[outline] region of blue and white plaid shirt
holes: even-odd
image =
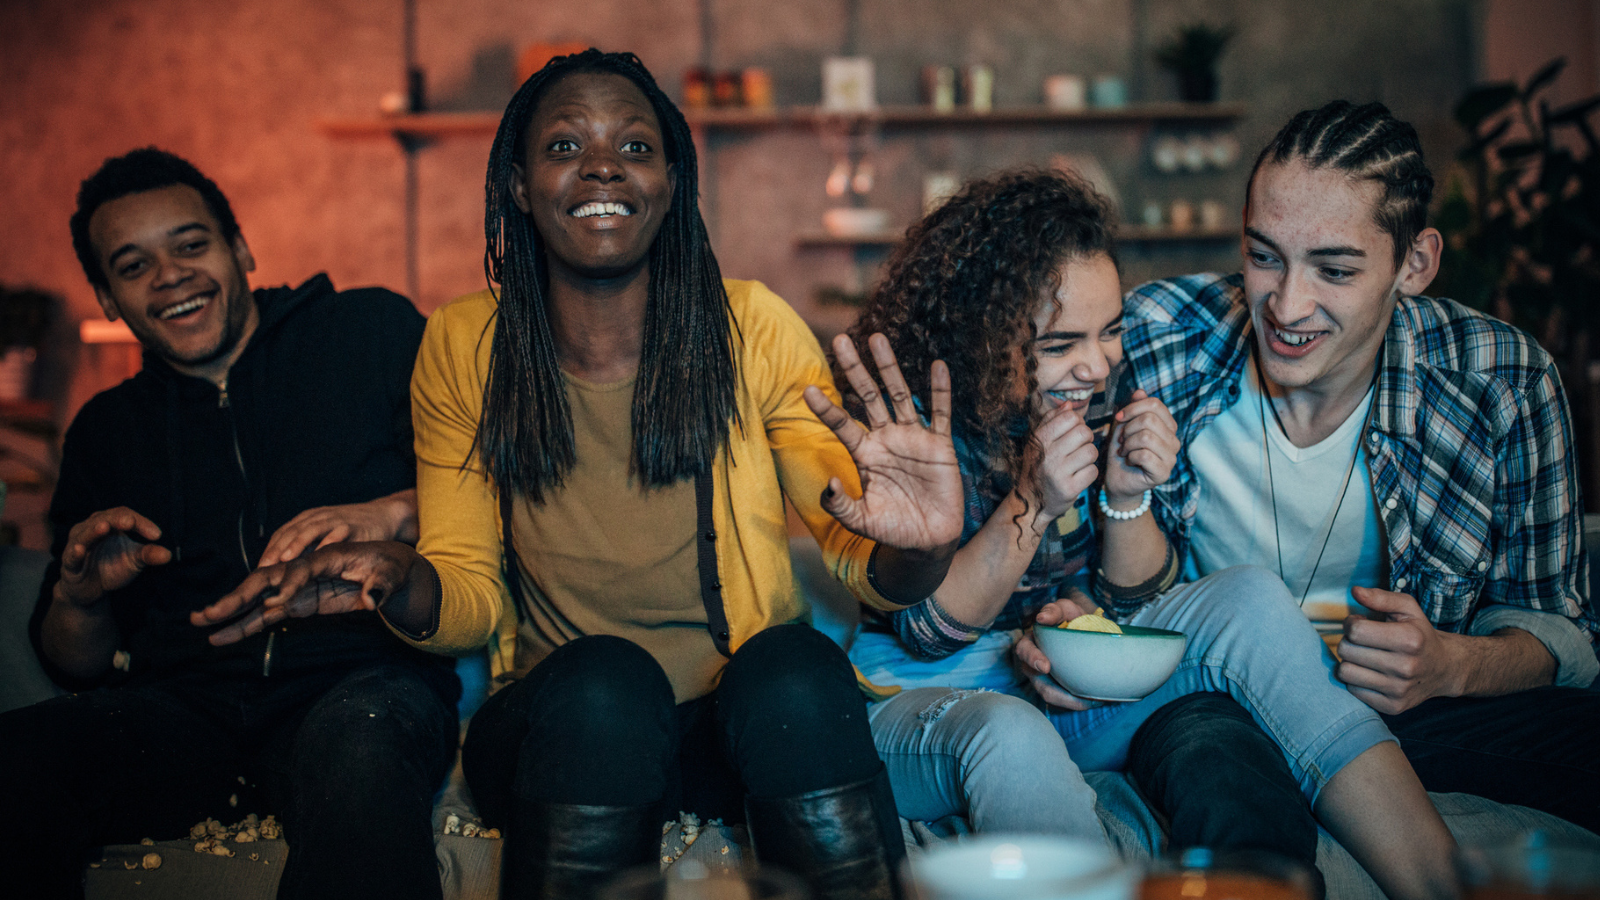
[[[1526,333],[1448,300],[1417,296],[1398,302],[1382,349],[1373,420],[1365,445],[1374,494],[1387,541],[1390,589],[1411,594],[1438,628],[1452,632],[1483,634],[1487,625],[1521,627],[1530,610],[1565,616],[1593,643],[1600,624],[1590,603],[1588,560],[1583,548],[1582,512],[1567,403],[1552,359]],[[1241,397],[1240,381],[1250,360],[1251,324],[1240,276],[1195,275],[1145,284],[1126,296],[1124,345],[1136,385],[1165,401],[1178,423],[1182,448],[1170,480],[1154,490],[1157,520],[1183,556],[1200,495],[1187,450],[1202,429]]]

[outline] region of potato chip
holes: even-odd
[[[1123,634],[1122,629],[1113,621],[1101,615],[1097,613],[1087,614],[1074,618],[1064,626],[1067,630],[1090,631],[1117,634]]]

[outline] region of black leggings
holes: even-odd
[[[663,670],[646,651],[622,637],[588,636],[559,647],[522,680],[498,692],[475,714],[462,750],[464,771],[483,819],[497,828],[506,825],[514,801],[613,806],[658,804],[665,820],[683,810],[730,822],[743,821],[743,795],[775,799],[872,778],[880,766],[867,723],[865,704],[846,656],[830,639],[806,625],[783,625],[763,631],[742,645],[725,666],[718,688],[701,698],[678,705]]]

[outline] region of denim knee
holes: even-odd
[[[995,755],[1000,759],[1039,760],[1064,752],[1064,745],[1053,724],[1029,702],[1017,697],[990,691],[954,691],[918,713],[924,728],[939,727],[941,722],[947,727],[955,728],[960,739],[959,753],[965,765],[988,760]]]
[[[1277,573],[1255,566],[1234,566],[1207,576],[1208,594],[1216,598],[1197,611],[1196,623],[1210,635],[1238,634],[1251,641],[1269,643],[1282,637],[1297,636],[1289,639],[1301,639],[1314,635],[1314,630]]]

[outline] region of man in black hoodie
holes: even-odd
[[[379,288],[340,292],[321,274],[298,288],[249,290],[254,261],[223,194],[188,162],[151,147],[109,160],[81,188],[71,225],[76,251],[108,319],[124,319],[144,347],[144,371],[87,403],[67,433],[53,507],[54,553],[29,630],[45,670],[74,694],[0,716],[0,768],[13,782],[0,801],[0,859],[17,897],[80,895],[83,853],[96,844],[182,836],[207,816],[234,822],[259,803],[282,816],[290,852],[279,897],[440,897],[431,828],[432,798],[454,754],[459,683],[448,660],[414,650],[388,632],[371,602],[350,613],[284,621],[240,643],[214,647],[189,616],[227,593],[254,569],[333,541],[416,540],[415,473],[407,386],[424,321],[406,299]]]

